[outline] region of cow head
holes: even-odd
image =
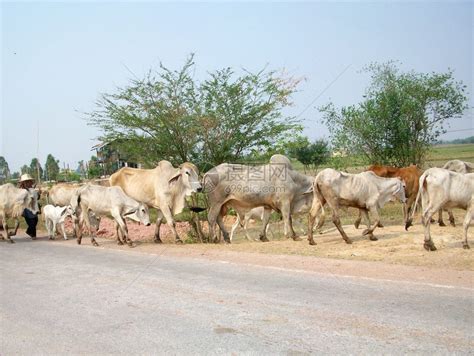
[[[406,183],[399,179],[397,179],[398,181],[396,185],[395,186],[392,196],[394,199],[398,199],[401,203],[405,204],[407,200],[406,198],[405,191]]]
[[[185,162],[175,172],[175,173],[169,180],[170,185],[177,184],[180,180],[186,191],[186,195],[190,195],[193,192],[202,192],[202,187],[201,183],[199,179],[199,171],[197,167],[193,164],[189,162]]]
[[[64,209],[61,212],[61,217],[64,218],[68,216],[70,216],[72,217],[74,213],[74,211],[70,205],[68,205],[62,208]]]
[[[135,221],[140,222],[146,226],[149,226],[150,224],[149,211],[147,206],[142,203],[140,203],[137,207],[130,210],[124,214],[124,216]]]

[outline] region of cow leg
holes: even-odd
[[[319,219],[317,227],[319,229],[324,223],[324,216],[325,214],[324,209],[321,205],[318,199],[315,197],[313,200],[312,206],[309,212],[308,217],[308,233],[307,231],[308,236],[308,240],[310,245],[316,245],[316,242],[314,241],[313,232],[314,225],[316,218],[319,213]]]
[[[373,235],[374,230],[379,226],[380,220],[380,219],[377,208],[373,206],[369,208],[371,214],[374,216],[375,220],[373,227],[370,227],[370,219],[369,222],[369,227],[365,230],[363,231],[362,235],[368,235],[371,241],[375,241],[379,240]],[[368,214],[367,210],[364,210],[365,214],[367,214],[367,220],[368,218]]]
[[[359,209],[358,216],[354,222],[354,225],[356,229],[358,229],[360,225],[362,218],[362,213],[361,209]]]
[[[338,230],[346,243],[348,244],[352,244],[352,242],[347,235],[343,229],[342,226],[341,222],[336,210],[334,209],[332,209],[332,220]]]
[[[115,232],[116,235],[117,245],[123,245],[122,237],[120,232],[118,223],[114,220],[114,224]]]
[[[7,220],[5,215],[3,215],[2,218],[2,222],[6,237],[5,237],[8,242],[13,243],[14,243],[10,236],[11,236],[8,231],[8,229]]]
[[[154,238],[154,242],[157,243],[162,243],[162,241],[160,237],[160,227],[162,223],[163,217],[162,211],[158,209],[157,212],[157,218],[155,227]]]
[[[454,227],[456,226],[455,223],[455,219],[453,213],[453,212],[450,208],[448,211],[447,209],[449,217],[450,225]]]
[[[56,221],[52,221],[52,231],[49,238],[51,240],[55,240],[56,231],[56,227],[57,225]]]
[[[262,226],[262,230],[259,237],[260,241],[265,242],[269,242],[268,237],[267,239],[267,234],[269,226],[269,222],[271,214],[271,210],[267,209],[264,209],[262,220],[263,225]],[[250,219],[247,219],[247,224]]]
[[[443,220],[443,209],[439,209],[438,212],[438,222],[439,226],[445,227],[446,225]]]
[[[171,212],[168,206],[166,206],[161,210],[166,220],[168,225],[171,229],[175,238],[175,243],[182,243],[184,242],[180,239],[175,227],[176,225]]]
[[[128,228],[124,220],[120,214],[119,212],[114,212],[111,214],[119,228],[117,232],[117,236],[118,238],[120,233],[121,234],[123,242],[128,244],[129,247],[133,247],[133,243],[128,237]]]
[[[223,204],[218,204],[214,205],[209,209],[208,216],[209,227],[210,241],[217,243],[221,240],[217,239],[215,231],[218,215],[219,217],[222,205]]]
[[[429,207],[424,211],[423,215],[422,222],[424,226],[424,248],[428,251],[435,251],[437,250],[431,238],[430,231],[431,219],[432,215],[436,212],[436,209],[433,209]]]
[[[20,223],[19,219],[17,217],[15,220],[15,225],[14,230],[11,234],[10,232],[10,236],[16,236]]]
[[[282,205],[281,212],[283,218],[284,224],[284,232],[285,238],[289,238],[290,237],[289,233],[291,234],[291,238],[295,241],[301,241],[301,238],[297,237],[292,225],[291,211],[290,204],[286,203]]]
[[[474,207],[472,202],[471,205],[467,210],[463,224],[464,235],[463,248],[465,249],[469,249],[470,247],[468,243],[467,234],[469,226],[471,222],[474,218]]]
[[[72,218],[73,222],[73,226],[74,234],[76,238],[77,244],[81,244],[82,239],[83,227],[83,222],[84,224],[82,213],[77,208]]]
[[[230,235],[230,241],[232,241],[233,240],[233,236],[235,232],[235,230],[236,230],[240,223],[238,216],[237,215],[237,219],[233,225],[232,224]],[[246,235],[247,237],[247,234]]]
[[[68,240],[68,238],[66,234],[64,224],[64,220],[61,224],[60,222],[60,226],[63,236],[64,240]]]

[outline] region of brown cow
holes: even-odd
[[[419,179],[423,172],[415,165],[411,165],[408,167],[400,168],[388,166],[372,165],[367,170],[370,171],[381,177],[392,178],[400,178],[405,184],[405,188],[406,202],[403,206],[403,211],[406,230],[407,228],[412,225],[410,219],[409,220],[410,213],[414,207],[414,203],[418,192],[419,184]],[[354,224],[358,229],[361,219],[361,214],[359,211],[359,216]]]

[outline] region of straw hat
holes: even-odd
[[[21,174],[20,181],[18,182],[22,183],[20,182],[30,181],[34,181],[34,177],[33,179],[29,174],[23,174],[22,176]]]

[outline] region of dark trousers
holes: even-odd
[[[23,216],[28,226],[26,233],[31,237],[36,237],[36,228],[38,221],[38,216],[27,209],[26,208],[23,212]]]

